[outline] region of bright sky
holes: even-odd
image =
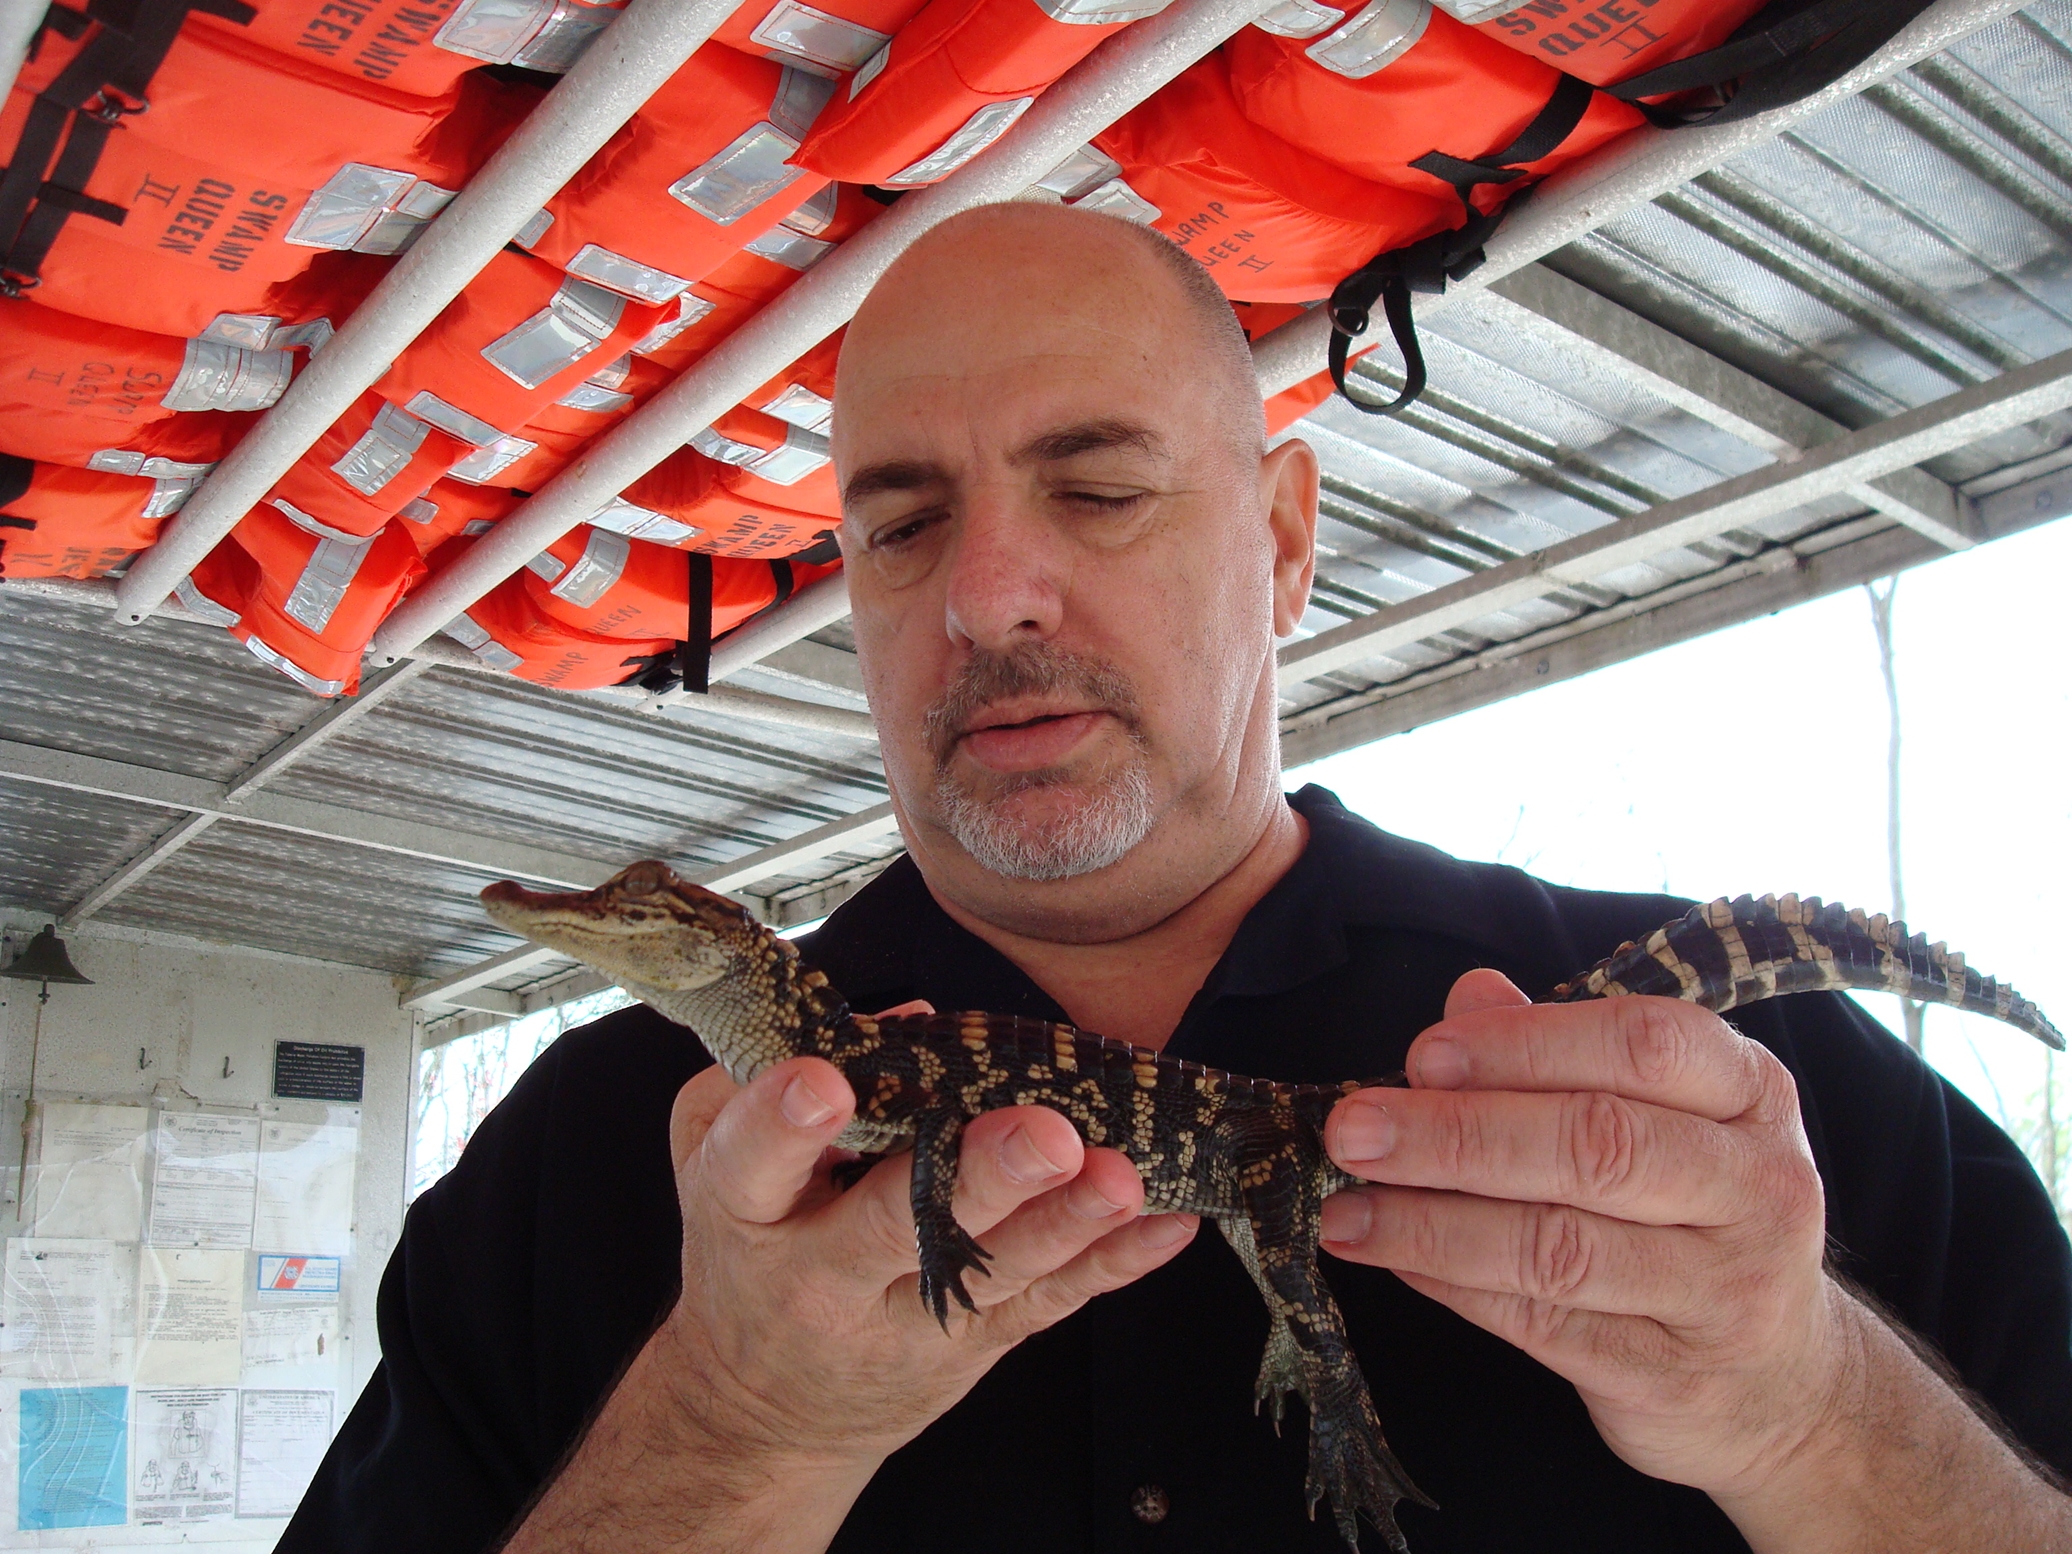
[[[1853,590],[1349,752],[1291,773],[1289,782],[1320,781],[1378,824],[1467,858],[1505,861],[1556,883],[1711,896],[1795,891],[1877,911],[1889,909],[1885,768],[1887,716],[1868,598]],[[2009,981],[2072,1031],[2072,970],[2062,893],[2072,870],[2072,788],[2065,766],[2072,735],[2072,656],[2064,644],[2072,563],[2072,523],[2060,522],[1904,573],[1894,616],[1902,710],[1903,860],[1911,925],[1964,951],[1975,969]],[[1993,1020],[1931,1008],[1926,1025],[1929,1058],[1994,1117],[2031,1117],[2045,1075],[2044,1048]],[[2057,1062],[2058,1116],[2072,1112],[2072,1064]],[[1897,1000],[1871,995],[1866,1006],[1898,1030]]]

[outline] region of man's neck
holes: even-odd
[[[937,901],[956,922],[1004,954],[1060,1005],[1079,1028],[1155,1050],[1163,1047],[1249,911],[1303,854],[1309,835],[1308,822],[1282,799],[1274,804],[1258,839],[1235,866],[1149,930],[1101,943],[1069,943],[1031,937],[987,923],[937,893]]]

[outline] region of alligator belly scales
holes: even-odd
[[[1403,1497],[1429,1504],[1388,1449],[1362,1373],[1316,1259],[1322,1200],[1353,1180],[1332,1166],[1321,1143],[1326,1115],[1342,1095],[1373,1079],[1319,1087],[1240,1077],[1055,1024],[976,1012],[875,1018],[851,1012],[824,978],[738,904],[678,879],[661,863],[637,863],[594,891],[550,896],[504,882],[482,893],[489,914],[502,925],[591,965],[629,993],[692,1029],[738,1082],[794,1055],[820,1055],[842,1070],[858,1098],[858,1114],[837,1142],[871,1154],[909,1149],[923,1301],[946,1325],[951,1301],[971,1308],[964,1275],[983,1272],[987,1254],[955,1221],[951,1209],[961,1130],[971,1118],[996,1107],[1041,1103],[1070,1117],[1087,1142],[1123,1150],[1143,1175],[1148,1210],[1198,1212],[1217,1224],[1263,1295],[1271,1323],[1255,1396],[1279,1419],[1290,1392],[1305,1400],[1311,1421],[1308,1504],[1328,1497],[1340,1533],[1357,1548],[1357,1513],[1366,1513],[1394,1549],[1406,1548],[1392,1510]],[[2033,1005],[1898,922],[1788,896],[1713,901],[1619,952],[1551,994],[1552,1002],[1631,994],[1668,995],[1718,1011],[1789,992],[1853,989],[1887,991],[1998,1017],[2061,1049],[2065,1042]]]

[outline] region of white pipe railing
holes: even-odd
[[[0,0],[0,102],[4,102],[13,85],[26,58],[28,49],[48,8],[48,0]]]
[[[1795,103],[1725,125],[1636,130],[1549,177],[1485,245],[1486,263],[1442,295],[1416,298],[1419,319],[1435,316],[1462,292],[1482,288],[1789,129],[1837,101],[1853,96],[2022,8],[2023,0],[1937,0],[1856,69]],[[1320,308],[1263,336],[1253,349],[1264,395],[1272,397],[1324,369],[1330,330],[1327,312]]]
[[[376,635],[369,654],[377,664],[400,658],[658,464],[761,384],[846,323],[880,275],[919,235],[961,210],[1020,195],[1088,140],[1267,9],[1270,0],[1180,0],[1166,11],[1111,38],[1042,97],[1007,136],[943,182],[910,194],[837,249],[554,479],[400,606]]]
[[[126,624],[140,624],[266,493],[542,207],[731,14],[738,0],[636,0],[588,46],[582,57],[393,267],[321,352],[314,355],[278,402],[195,491],[177,518],[131,569],[117,592],[116,619]]]

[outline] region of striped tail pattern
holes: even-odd
[[[1556,988],[1546,1002],[1567,1002],[1628,994],[1672,996],[1718,1012],[1777,995],[1807,991],[1878,990],[1990,1016],[2020,1028],[2055,1049],[2065,1050],[2066,1040],[2036,1006],[2005,985],[1969,969],[1963,956],[1885,916],[1789,895],[1715,899],[1656,931],[1643,944],[1628,943],[1587,973]]]

